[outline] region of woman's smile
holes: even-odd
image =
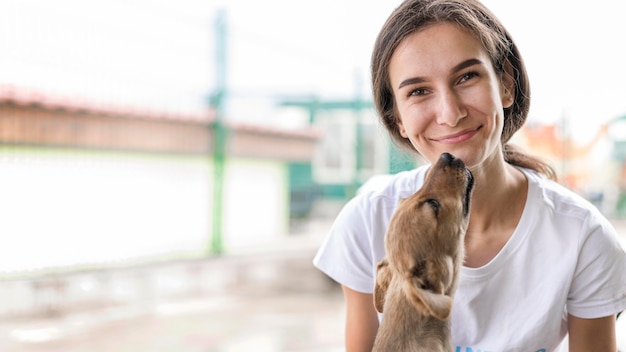
[[[461,132],[442,136],[440,137],[430,138],[430,140],[444,144],[456,144],[464,142],[470,139],[479,132],[478,131],[483,127],[481,126],[477,127],[479,128],[468,129]]]

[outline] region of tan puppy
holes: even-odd
[[[404,351],[419,352],[452,351],[449,321],[452,308],[453,295],[457,285],[460,268],[464,258],[464,238],[468,222],[471,192],[473,187],[473,177],[462,161],[445,152],[428,172],[422,188],[409,198],[402,200],[390,221],[385,240],[385,245],[387,257],[378,263],[374,300],[377,311],[384,314],[375,342],[373,351],[398,352]]]

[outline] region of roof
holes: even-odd
[[[0,84],[0,103],[8,103],[26,107],[31,106],[52,110],[60,110],[70,112],[81,112],[85,113],[138,119],[190,121],[203,122],[209,123],[215,119],[215,112],[211,109],[201,113],[183,113],[127,104],[125,105],[106,102],[99,102],[95,100],[86,98],[49,93],[34,89],[19,87],[9,84]]]
[[[323,136],[323,132],[319,129],[310,127],[299,129],[284,129],[268,126],[237,122],[231,122],[226,125],[232,130],[239,132],[269,135],[279,137],[313,139],[319,139]]]
[[[183,113],[133,105],[124,105],[112,103],[99,102],[85,98],[48,93],[38,90],[7,84],[0,84],[0,104],[7,103],[25,107],[37,107],[49,110],[58,110],[73,113],[80,112],[90,114],[135,119],[164,121],[196,122],[208,124],[216,121],[216,111],[210,108],[201,113]],[[225,126],[234,131],[290,138],[298,138],[319,139],[322,135],[321,131],[310,127],[299,129],[283,129],[265,125],[227,121]]]

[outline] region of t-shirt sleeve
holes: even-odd
[[[591,224],[583,227],[589,229],[587,236],[583,237],[580,245],[578,261],[568,296],[567,311],[577,317],[589,319],[602,317],[618,313],[626,308],[626,253],[613,226],[605,219],[599,216],[590,220]]]
[[[346,204],[335,220],[328,235],[312,261],[315,266],[335,281],[356,291],[364,293],[372,293],[375,281],[373,268],[374,268],[372,249],[370,220],[367,214],[366,207],[362,206],[364,199],[360,197],[356,197]]]

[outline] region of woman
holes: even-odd
[[[457,351],[552,351],[569,344],[569,351],[616,351],[615,325],[616,313],[626,308],[626,256],[610,223],[589,203],[551,180],[555,174],[548,165],[507,145],[510,138],[524,123],[529,109],[530,93],[526,71],[515,43],[496,17],[476,0],[406,0],[392,13],[379,34],[372,54],[372,76],[374,101],[382,121],[394,139],[432,163],[445,151],[462,159],[474,175],[475,181],[469,225],[465,240],[466,256],[451,318],[453,342]],[[370,351],[380,321],[371,301],[376,263],[384,257],[384,236],[388,222],[398,202],[420,188],[428,166],[394,175],[386,187],[358,195],[343,208],[314,261],[315,265],[342,285],[346,303],[346,351]]]

